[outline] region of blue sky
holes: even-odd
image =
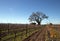
[[[52,23],[58,24],[59,23],[60,25],[60,0],[0,0],[0,23],[22,23],[26,24],[24,23],[29,23],[29,19],[28,21],[29,16],[33,13],[31,12],[37,12],[37,11],[45,13],[48,17],[49,15],[49,18],[42,21],[42,24],[51,22]]]

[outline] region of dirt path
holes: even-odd
[[[42,28],[44,29],[37,31],[39,32],[36,32],[29,37],[22,41],[45,41],[45,36],[46,28]]]

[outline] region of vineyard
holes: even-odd
[[[44,25],[42,26],[38,25],[34,25],[22,24],[0,24],[0,41],[60,41],[60,25]]]
[[[23,24],[0,24],[0,41],[21,41],[28,37],[34,33],[41,29],[41,28],[42,27],[33,25]]]
[[[60,25],[45,25],[47,26],[43,26],[45,27],[38,32],[34,34],[30,37],[29,37],[23,41],[60,41],[60,31],[59,33],[60,29]]]

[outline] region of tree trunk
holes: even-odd
[[[40,25],[40,22],[38,22],[38,25]]]
[[[38,25],[41,25],[41,19],[38,23]]]
[[[37,25],[41,25],[41,23],[42,19],[38,19],[35,21],[39,24]]]

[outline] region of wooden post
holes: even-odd
[[[0,28],[0,41],[2,41],[2,28]]]
[[[9,33],[9,23],[8,25],[8,35]]]
[[[13,33],[15,34],[14,41],[16,41],[16,32]]]
[[[1,28],[0,30],[0,41],[1,41]]]
[[[30,28],[28,29],[29,31],[29,37],[30,35]]]
[[[23,31],[21,34],[21,40],[23,40]]]
[[[27,36],[28,30],[27,23],[26,26],[26,38]]]

